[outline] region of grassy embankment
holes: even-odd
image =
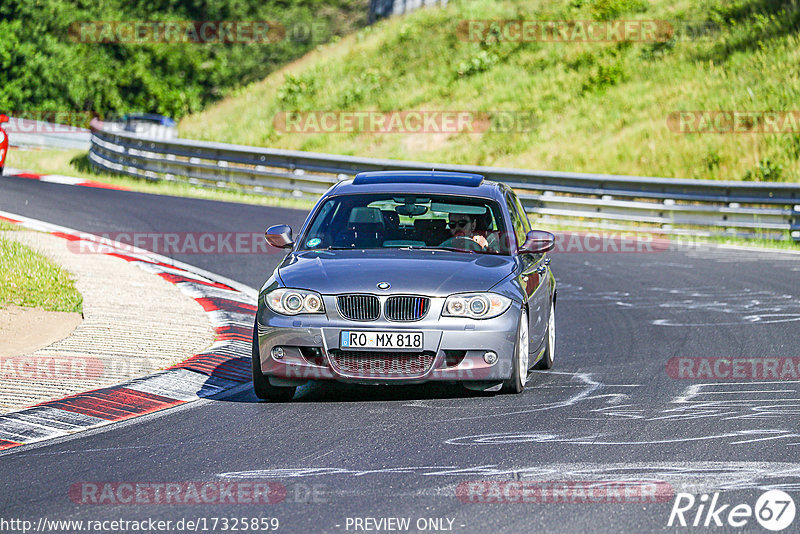
[[[426,9],[364,29],[334,45],[313,53],[180,122],[183,137],[270,147],[437,162],[491,165],[522,168],[707,179],[800,181],[800,134],[679,134],[667,127],[668,114],[682,110],[796,110],[800,97],[800,38],[800,7],[789,2],[758,0],[652,0],[575,0],[556,3],[539,0],[488,2],[465,0],[451,2],[445,9]],[[385,134],[361,133],[286,134],[276,130],[273,120],[280,112],[295,110],[423,110],[512,111],[532,114],[535,126],[529,131],[504,133]],[[537,20],[654,19],[669,21],[677,31],[674,39],[656,43],[467,42],[458,26],[462,20],[519,19]]]
[[[76,289],[71,275],[42,255],[15,241],[0,235],[0,308],[12,305],[35,308],[51,311],[82,312],[82,297]],[[16,229],[15,225],[0,220],[0,231],[12,231]]]

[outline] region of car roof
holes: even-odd
[[[487,180],[481,175],[469,173],[438,171],[374,171],[359,173],[353,179],[340,182],[329,191],[325,196],[370,193],[410,193],[433,194],[450,194],[497,199],[501,199],[500,183]]]

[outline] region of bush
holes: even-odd
[[[277,98],[284,105],[292,109],[299,109],[302,101],[312,97],[316,93],[318,77],[315,72],[308,72],[296,77],[290,74],[286,75],[283,84],[278,91]]]
[[[617,18],[624,13],[642,11],[647,8],[647,3],[642,0],[594,0],[591,4],[591,10],[594,17],[599,20],[609,20]]]
[[[743,176],[743,181],[779,181],[783,171],[783,166],[772,161],[768,158],[759,161],[757,165],[754,169],[748,169]]]
[[[599,64],[594,71],[583,84],[582,89],[585,92],[600,91],[608,87],[616,85],[625,79],[625,71],[620,61],[608,64]]]
[[[486,50],[482,50],[468,60],[462,62],[458,65],[457,72],[459,76],[468,76],[489,70],[493,66],[498,62],[498,57],[494,54]]]
[[[302,55],[324,41],[366,25],[368,0],[188,0],[184,2],[161,0],[109,0],[102,2],[83,0],[1,0],[0,6],[0,110],[23,116],[33,116],[43,111],[92,111],[104,116],[134,112],[154,112],[177,118],[199,110],[236,88],[261,79],[280,66]],[[201,44],[187,43],[83,43],[69,31],[73,23],[87,21],[203,21],[278,21],[287,31],[286,38],[276,42],[256,44],[244,43]],[[305,27],[315,31],[296,31]]]

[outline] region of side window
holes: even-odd
[[[329,200],[321,207],[314,221],[306,234],[306,243],[311,238],[316,238],[322,240],[317,243],[321,243],[323,247],[330,245],[331,235],[324,230],[329,228],[332,220],[339,210],[340,203],[336,200]]]
[[[530,231],[532,228],[531,224],[526,212],[519,199],[515,194],[511,193],[511,195],[513,198],[516,206],[520,213],[523,220],[526,233]]]
[[[517,199],[509,193],[506,193],[505,198],[509,211],[514,233],[516,237],[517,245],[518,246],[525,242],[528,226],[526,217],[524,213],[520,213],[520,208]]]

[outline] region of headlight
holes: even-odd
[[[279,288],[265,295],[265,303],[270,309],[279,314],[289,315],[324,313],[324,305],[321,296],[316,292],[304,290],[284,288]]]
[[[446,300],[442,314],[443,316],[462,317],[467,317],[475,319],[487,319],[499,316],[508,309],[512,301],[508,298],[504,296],[492,293],[476,293],[472,294],[458,294],[449,296]]]

